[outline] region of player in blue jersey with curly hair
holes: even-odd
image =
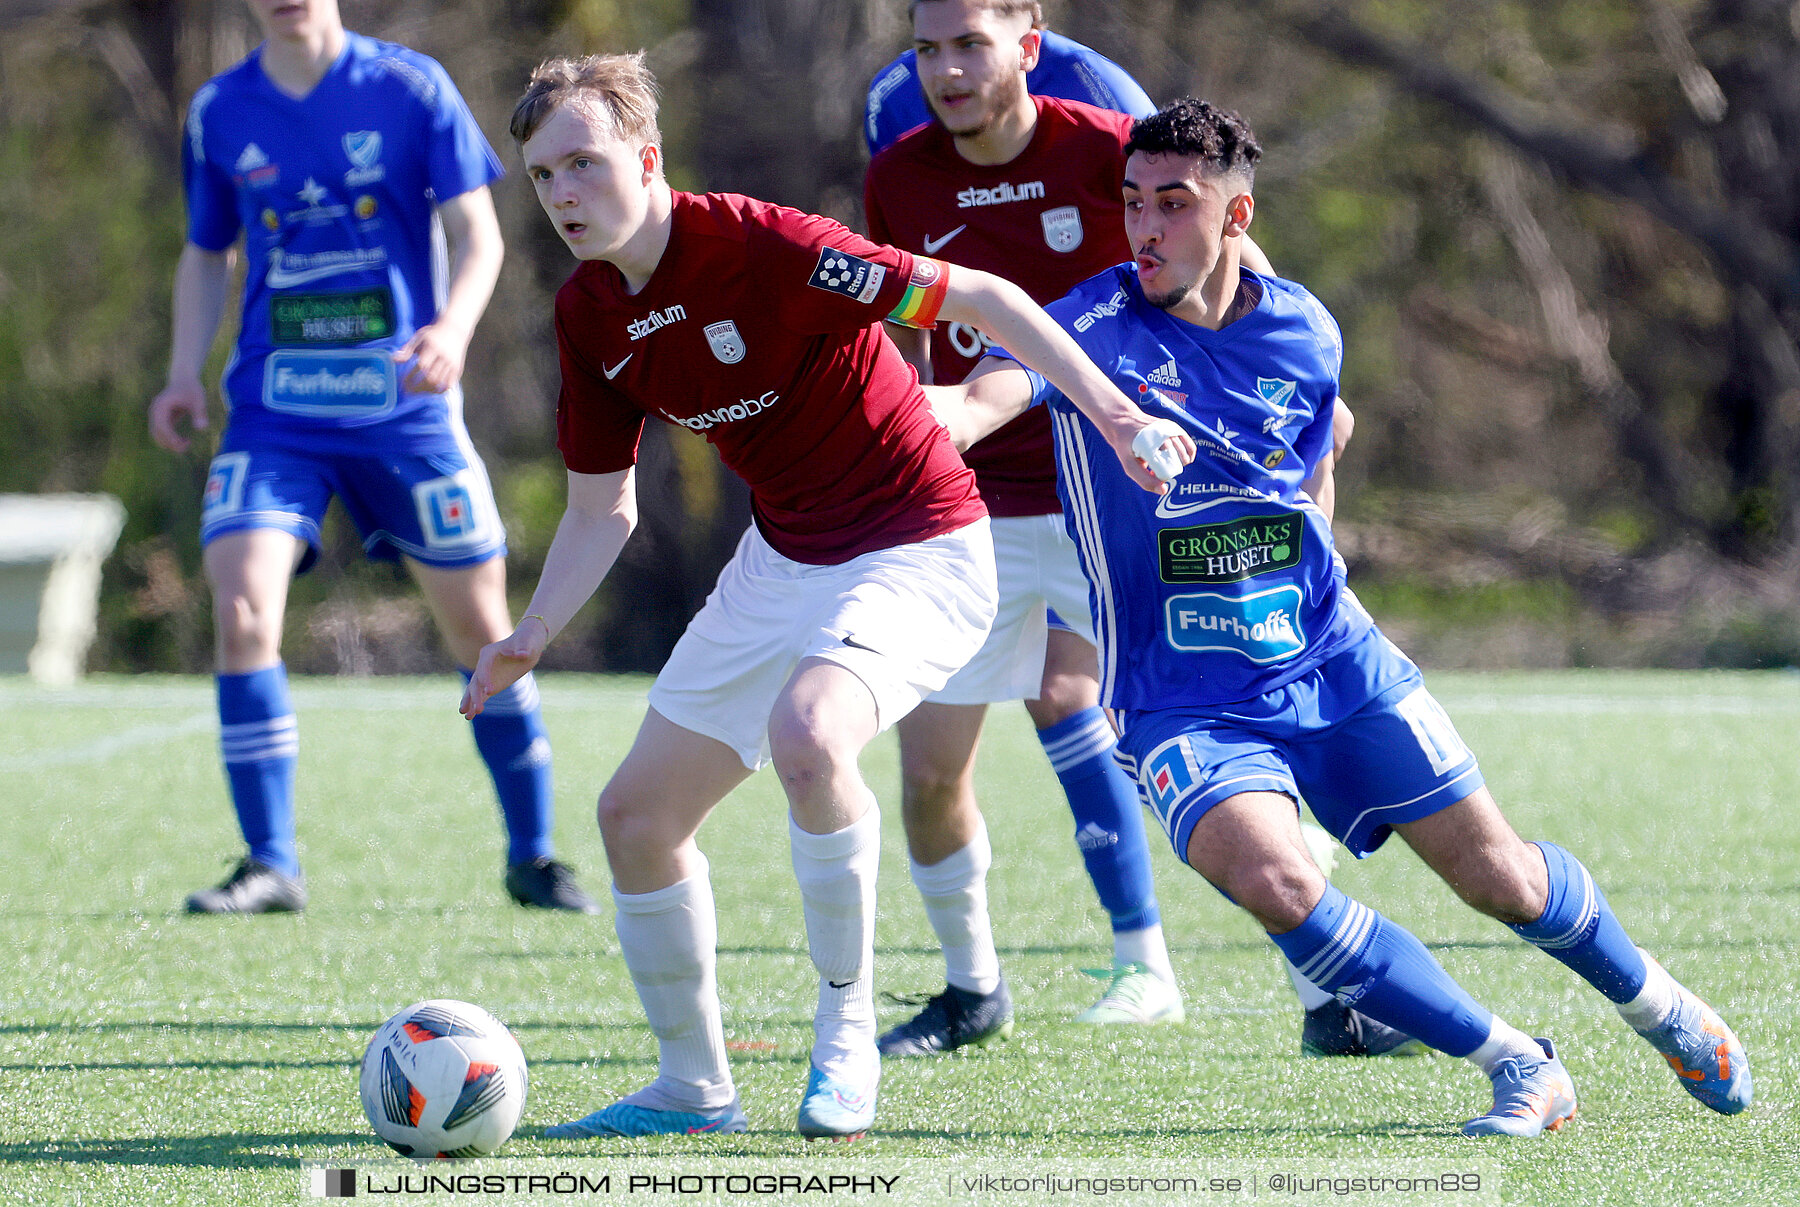
[[[1383,636],[1352,594],[1317,499],[1326,486],[1342,349],[1337,323],[1302,286],[1240,268],[1238,248],[1254,212],[1251,181],[1261,148],[1240,118],[1188,97],[1134,124],[1123,184],[1126,231],[1135,259],[1097,275],[1048,308],[1113,380],[1199,453],[1187,467],[1168,466],[1169,493],[1145,496],[1109,463],[1084,423],[1048,386],[999,356],[935,400],[961,445],[1038,401],[1051,407],[1065,516],[1091,585],[1103,698],[1121,720],[1120,757],[1169,835],[1176,854],[1258,921],[1278,948],[1312,980],[1375,1019],[1476,1064],[1492,1079],[1493,1109],[1463,1125],[1467,1134],[1539,1135],[1576,1113],[1575,1088],[1551,1044],[1518,1030],[1473,1001],[1408,931],[1328,884],[1305,853],[1295,803],[1303,797],[1322,824],[1360,858],[1397,832],[1471,906],[1494,917],[1593,984],[1672,1067],[1686,1091],[1718,1113],[1737,1114],[1752,1100],[1752,1077],[1742,1046],[1717,1013],[1632,942],[1581,861],[1551,841],[1524,842],[1501,815],[1470,752],[1408,658]]]
[[[512,630],[505,597],[504,536],[486,473],[462,425],[460,383],[467,346],[497,279],[504,249],[488,186],[502,169],[444,68],[423,54],[346,31],[334,0],[248,0],[266,40],[241,63],[202,86],[190,105],[182,149],[189,227],[176,274],[171,365],[167,385],[150,406],[151,433],[162,447],[181,453],[190,445],[182,426],[208,426],[202,369],[221,319],[239,238],[247,263],[240,328],[223,384],[230,415],[206,484],[201,537],[215,602],[218,699],[223,763],[248,853],[224,884],[190,895],[188,910],[203,913],[291,912],[307,903],[295,842],[294,785],[299,733],[279,647],[288,583],[317,558],[324,510],[334,494],[343,501],[371,557],[405,561],[458,664],[471,668],[481,647]],[[506,889],[520,904],[592,912],[597,908],[553,855],[551,757],[535,686],[527,676],[473,724],[475,741],[498,791],[508,839]]]

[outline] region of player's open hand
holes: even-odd
[[[191,441],[180,429],[178,422],[184,417],[193,431],[202,431],[209,427],[204,387],[196,378],[186,381],[172,382],[152,400],[149,411],[149,427],[154,441],[162,448],[178,453],[187,452]]]
[[[536,665],[549,641],[549,628],[540,616],[526,616],[509,636],[483,647],[461,701],[459,711],[466,718],[473,718],[482,712],[487,701],[519,680]]]
[[[418,329],[404,346],[394,351],[393,358],[398,363],[412,362],[404,378],[405,389],[418,392],[442,393],[457,385],[463,373],[469,336],[448,324],[434,323]]]

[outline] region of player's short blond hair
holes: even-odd
[[[979,0],[980,7],[1002,18],[1007,18],[1024,15],[1030,17],[1032,29],[1043,29],[1045,25],[1040,0]],[[909,19],[919,4],[932,2],[932,0],[910,0],[908,8]]]
[[[589,115],[609,123],[613,135],[626,141],[662,144],[657,120],[659,88],[642,51],[635,53],[552,58],[541,63],[532,74],[527,89],[514,108],[509,128],[516,143],[523,145],[562,105],[580,104]]]

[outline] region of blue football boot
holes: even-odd
[[[610,1105],[572,1122],[549,1126],[543,1132],[544,1137],[553,1139],[607,1136],[634,1137],[659,1134],[690,1135],[736,1133],[747,1131],[747,1120],[735,1094],[729,1105],[719,1110],[694,1112],[655,1109],[622,1101]]]
[[[864,1086],[859,1086],[831,1077],[816,1065],[812,1065],[798,1114],[798,1131],[808,1139],[856,1140],[865,1137],[875,1119],[879,1066]]]
[[[1738,1114],[1750,1104],[1753,1094],[1752,1076],[1748,1059],[1738,1038],[1709,1005],[1677,982],[1675,1009],[1663,1023],[1637,1032],[1666,1059],[1685,1090],[1710,1109],[1728,1115]],[[1655,963],[1645,952],[1646,962]]]
[[[1572,1081],[1549,1040],[1540,1038],[1534,1041],[1542,1047],[1542,1060],[1527,1056],[1510,1058],[1500,1062],[1491,1075],[1495,1103],[1489,1112],[1465,1123],[1461,1131],[1468,1136],[1506,1135],[1520,1137],[1534,1137],[1545,1131],[1559,1130],[1577,1111],[1577,1099]]]

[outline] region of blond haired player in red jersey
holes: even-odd
[[[569,472],[568,503],[527,614],[511,636],[484,649],[462,709],[475,715],[487,697],[530,668],[611,567],[636,520],[633,467],[644,420],[651,415],[703,434],[750,486],[755,522],[651,689],[650,708],[632,748],[601,794],[597,813],[613,876],[619,944],[660,1048],[656,1080],[550,1136],[632,1135],[743,1130],[746,1120],[727,1066],[714,976],[716,919],[697,831],[716,803],[755,769],[772,761],[790,801],[789,841],[819,986],[811,1067],[797,1118],[806,1137],[859,1138],[873,1124],[879,1073],[871,983],[879,808],[856,768],[861,748],[943,683],[982,642],[993,616],[995,591],[987,516],[974,483],[880,324],[885,317],[924,327],[939,319],[976,325],[1079,399],[1145,489],[1161,486],[1130,449],[1150,422],[1019,288],[997,278],[873,243],[829,220],[736,195],[676,193],[665,181],[653,81],[638,54],[546,62],[516,108],[511,127],[543,209],[581,264],[557,296],[556,325],[563,372],[557,439]],[[1183,436],[1145,454],[1191,460],[1194,444]]]
[[[984,646],[946,686],[900,722],[904,808],[912,875],[946,958],[946,985],[917,1015],[881,1035],[884,1056],[926,1056],[1007,1036],[1012,1028],[1012,1000],[998,961],[984,889],[991,848],[972,784],[976,751],[988,704],[1022,698],[1071,808],[1076,844],[1113,929],[1113,959],[1106,991],[1077,1021],[1114,1024],[1181,1021],[1184,1011],[1160,923],[1137,790],[1112,759],[1116,735],[1100,704],[1086,581],[1061,521],[1047,411],[1035,407],[964,453],[991,514],[1000,597],[997,619]],[[1046,304],[1097,272],[1130,259],[1119,186],[1133,117],[1078,101],[1029,94],[1028,75],[1036,65],[1042,16],[1034,0],[916,0],[911,9],[920,86],[934,119],[875,155],[865,180],[865,208],[871,239],[998,273]],[[1417,1052],[1420,1045],[1339,1003],[1288,968],[1306,1011],[1301,1048],[1314,1055]],[[932,333],[890,325],[889,333],[926,383],[955,384],[987,353],[990,342],[973,328],[951,323]],[[1264,254],[1246,236],[1244,253],[1252,267],[1273,273]],[[1312,826],[1309,840],[1332,846],[1330,836]],[[1339,435],[1348,440],[1348,410]]]

